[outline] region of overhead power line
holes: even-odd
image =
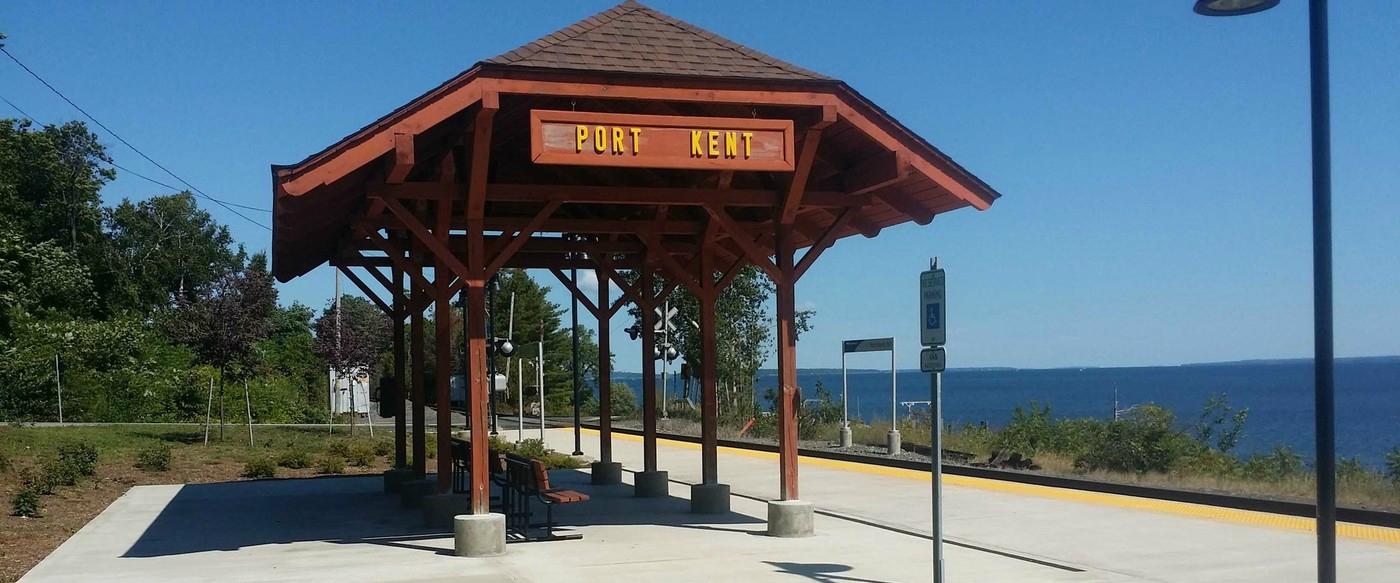
[[[198,195],[217,204],[237,216],[266,230],[272,230],[268,226],[247,216],[233,207],[238,207],[261,212],[272,212],[268,210],[224,201],[206,193],[148,155],[82,108],[12,54],[0,44],[0,52],[2,52],[34,78],[90,120],[124,145]],[[118,166],[114,163],[113,165],[132,174],[174,190],[178,189]],[[32,117],[6,99],[6,102],[33,121]]]

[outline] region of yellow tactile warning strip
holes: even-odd
[[[964,476],[944,474],[944,483],[957,486],[1139,510],[1289,530],[1315,532],[1315,521],[1309,518],[1189,503],[1079,490]],[[928,482],[932,478],[927,472],[831,459],[801,456],[800,463],[806,465]],[[1337,522],[1338,536],[1365,541],[1400,544],[1400,529],[1341,522]],[[777,453],[720,446],[720,450],[726,453],[762,459],[777,459]],[[669,446],[699,450],[700,444],[659,438]],[[640,436],[614,432],[614,437],[632,441],[642,441]],[[597,434],[596,430],[583,430]]]

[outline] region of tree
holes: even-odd
[[[10,337],[14,321],[30,316],[46,319],[58,319],[90,316],[96,305],[96,297],[88,270],[66,249],[54,241],[45,241],[36,245],[28,242],[12,231],[0,227],[0,307],[0,338]]]
[[[515,367],[521,358],[534,360],[538,343],[543,336],[545,359],[545,384],[550,410],[556,410],[565,403],[570,403],[573,379],[572,364],[572,336],[570,328],[564,325],[565,309],[546,298],[550,288],[541,285],[524,270],[510,269],[501,271],[498,277],[499,288],[496,294],[496,312],[491,316],[497,337],[505,337],[510,329],[510,301],[514,294],[514,337],[510,339],[517,347]],[[598,354],[596,339],[592,331],[581,327],[579,361],[585,385],[579,389],[589,395],[588,381],[596,381]],[[498,357],[497,370],[504,374],[506,358]]]
[[[375,306],[365,299],[344,294],[338,304],[333,298],[314,325],[315,335],[314,351],[335,371],[337,378],[355,373],[356,369],[364,368],[372,379],[375,371],[369,369],[380,360],[381,353],[389,347],[389,323],[387,317]]]
[[[716,375],[722,393],[732,406],[749,411],[756,405],[754,384],[758,371],[774,349],[774,319],[767,306],[775,289],[773,284],[759,268],[747,264],[719,294],[715,305],[717,346]],[[677,286],[669,297],[670,307],[678,310],[677,324],[670,338],[684,358],[694,375],[698,375],[705,356],[701,350],[701,339],[698,328],[699,314],[698,300],[685,286]],[[809,330],[814,311],[805,310],[795,313],[795,323],[798,334]],[[628,311],[640,326],[640,312],[633,305]],[[628,282],[635,282],[638,276],[631,272],[623,275]],[[665,284],[655,277],[655,291],[659,292]]]
[[[104,222],[110,241],[112,284],[108,288],[108,305],[142,312],[171,305],[178,296],[188,301],[223,274],[241,267],[245,259],[242,249],[235,247],[228,228],[215,222],[207,211],[199,209],[191,193],[183,192],[178,194],[157,196],[136,203],[126,200],[104,212]]]
[[[58,240],[72,253],[79,256],[88,256],[102,245],[100,188],[115,177],[114,171],[103,166],[112,162],[97,138],[82,122],[70,122],[33,131],[31,121],[0,120],[0,223],[17,231],[31,243]]]
[[[228,378],[245,379],[254,372],[257,362],[256,344],[268,335],[270,316],[276,306],[276,291],[265,268],[267,258],[260,254],[254,256],[248,267],[222,275],[192,301],[181,301],[166,324],[172,336],[191,346],[200,361],[219,369],[220,439],[223,432],[223,399],[225,382]]]

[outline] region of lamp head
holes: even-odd
[[[1207,16],[1236,16],[1250,14],[1270,9],[1278,5],[1280,0],[1196,0],[1194,7],[1194,11],[1199,14]]]

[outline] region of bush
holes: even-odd
[[[1400,486],[1400,447],[1396,447],[1389,450],[1385,455],[1385,474],[1387,478],[1396,484]]]
[[[1280,446],[1274,448],[1270,453],[1252,456],[1244,465],[1243,472],[1246,477],[1251,479],[1269,481],[1278,481],[1304,473],[1304,468],[1301,456],[1285,446]]]
[[[280,454],[276,461],[278,466],[290,469],[303,469],[311,466],[311,462],[310,456],[305,450],[298,448],[294,448],[285,451]]]
[[[637,415],[638,411],[637,400],[635,394],[627,384],[620,382],[611,382],[609,401],[611,409],[610,413],[614,417],[628,418]]]
[[[60,460],[52,460],[44,464],[43,469],[43,479],[47,481],[50,485],[50,492],[57,486],[74,486],[79,478],[79,475],[76,468],[69,464],[64,463]]]
[[[377,456],[388,456],[394,453],[394,444],[391,440],[379,439],[374,442],[373,447],[373,453]]]
[[[20,517],[39,517],[40,505],[39,494],[31,489],[25,488],[15,493],[11,499],[11,505],[12,515]]]
[[[155,472],[163,472],[169,469],[171,458],[171,447],[164,444],[154,445],[138,451],[135,467],[146,471]]]
[[[326,447],[327,452],[336,456],[348,457],[351,445],[349,439],[339,439],[330,442]]]
[[[344,472],[345,466],[344,458],[332,455],[327,455],[322,457],[318,460],[317,469],[318,473],[325,474],[340,474]]]
[[[60,446],[58,453],[58,459],[60,464],[64,466],[75,476],[92,476],[95,472],[98,456],[98,450],[90,444],[83,442]]]
[[[53,481],[53,477],[47,472],[41,470],[37,471],[31,468],[24,468],[20,474],[20,480],[24,489],[29,490],[41,495],[52,495],[58,484]]]
[[[1074,460],[1076,468],[1089,471],[1102,470],[1143,473],[1148,472],[1166,472],[1195,445],[1191,439],[1173,429],[1174,416],[1168,409],[1155,405],[1144,405],[1135,408],[1124,418],[1107,422],[1103,429]]]
[[[1357,457],[1341,457],[1336,460],[1335,471],[1337,479],[1340,483],[1360,482],[1365,480],[1372,475],[1372,471],[1365,466]]]
[[[1051,411],[1048,406],[1042,407],[1032,400],[1024,410],[1020,405],[1015,407],[1011,421],[997,436],[995,448],[1007,454],[1017,453],[1026,458],[1032,457],[1053,441],[1054,424],[1051,418]]]
[[[357,467],[366,467],[372,465],[376,458],[373,448],[370,444],[362,443],[357,443],[350,448],[346,459],[353,465]]]
[[[259,456],[248,459],[245,463],[244,471],[242,475],[247,478],[270,478],[275,477],[277,466],[271,458],[263,456]]]

